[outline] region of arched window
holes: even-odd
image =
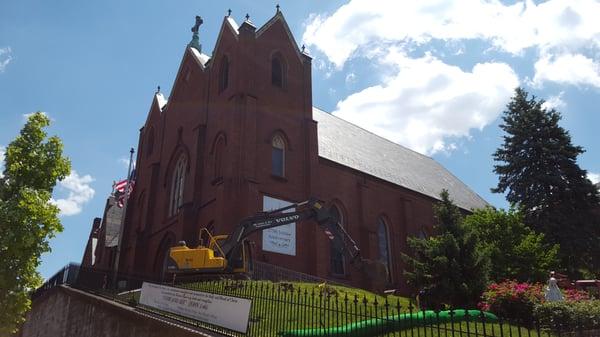
[[[330,266],[332,275],[345,275],[345,261],[344,256],[342,252],[335,248],[333,241],[330,241]],[[344,224],[344,220],[337,206],[332,206],[331,211],[333,216],[339,219],[339,223],[343,228]]]
[[[219,92],[221,92],[227,88],[228,87],[229,77],[229,62],[227,56],[223,56],[220,66],[219,75]]]
[[[271,61],[272,75],[271,80],[272,78],[272,85],[282,88],[285,86],[285,74],[286,70],[285,67],[285,63],[282,57],[279,53],[274,55]]]
[[[171,186],[171,190],[169,206],[169,216],[172,216],[176,214],[183,203],[184,188],[185,182],[185,176],[187,165],[187,161],[186,157],[182,155],[178,160],[174,168],[172,178]]]
[[[226,142],[224,136],[219,136],[215,144],[214,149],[214,160],[215,158],[214,167],[214,178],[219,178],[223,177],[223,165],[224,157],[226,146]]]
[[[391,282],[391,257],[389,240],[388,227],[383,218],[379,218],[378,223],[377,229],[378,241],[379,259],[386,267],[388,274],[388,282]]]
[[[272,174],[278,176],[283,177],[285,170],[285,155],[286,145],[284,140],[281,135],[277,134],[272,139]]]

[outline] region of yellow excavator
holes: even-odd
[[[315,222],[332,242],[335,249],[348,257],[351,264],[366,272],[370,279],[374,277],[387,279],[385,266],[380,263],[364,259],[360,255],[360,251],[355,242],[340,224],[334,213],[324,207],[323,203],[315,199],[311,199],[300,203],[297,203],[271,211],[258,213],[241,221],[231,235],[220,235],[214,236],[205,229],[201,230],[208,242],[202,243],[197,247],[193,248],[188,247],[183,241],[170,249],[166,267],[167,272],[173,276],[185,274],[214,274],[247,275],[251,273],[252,263],[250,243],[246,238],[255,232],[288,224],[307,220]]]

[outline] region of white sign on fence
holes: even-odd
[[[268,251],[295,256],[296,254],[296,223],[292,223],[290,224],[284,225],[277,227],[263,230],[262,241],[262,248],[264,251]],[[286,201],[265,196],[263,198],[263,211],[268,211],[288,206],[292,203]],[[294,209],[291,209],[286,212],[294,212]]]
[[[221,295],[166,286],[144,282],[142,286],[139,303],[150,307],[226,328],[243,333],[247,332],[251,304],[251,300],[229,296]]]

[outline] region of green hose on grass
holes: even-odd
[[[457,309],[452,311],[441,311],[437,314],[433,311],[428,310],[414,313],[408,313],[356,322],[341,326],[334,327],[301,329],[279,332],[278,334],[283,337],[318,337],[323,336],[334,337],[338,336],[365,337],[380,335],[388,332],[419,327],[426,325],[434,325],[453,322],[458,323],[465,321],[474,322],[479,322],[484,321],[488,323],[493,323],[499,320],[494,314],[477,310],[471,310]]]

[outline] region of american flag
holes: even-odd
[[[113,190],[116,192],[124,193],[128,180],[127,182],[127,179],[116,182],[114,182],[113,186]]]
[[[114,191],[114,195],[117,200],[117,205],[120,209],[124,207],[125,199],[129,197],[133,190],[135,183],[135,167],[130,174],[129,183],[129,187],[127,191],[126,191],[128,183],[127,179],[116,182],[113,186]]]

